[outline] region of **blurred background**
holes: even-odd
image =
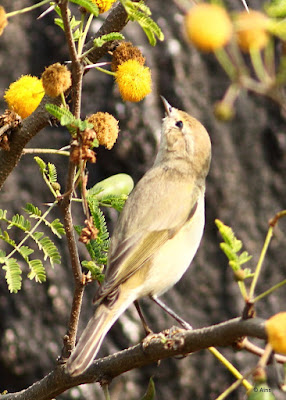
[[[156,0],[147,2],[154,18],[164,32],[165,40],[153,48],[149,44],[144,33],[136,23],[129,23],[123,32],[125,37],[140,48],[152,72],[153,92],[140,103],[123,103],[111,77],[95,71],[89,72],[84,78],[82,117],[100,111],[109,112],[119,120],[120,132],[116,145],[110,152],[102,148],[97,151],[98,162],[89,167],[89,185],[93,186],[98,181],[118,172],[129,173],[136,182],[152,164],[155,156],[164,112],[160,98],[161,94],[174,106],[186,111],[200,120],[208,130],[212,141],[212,165],[207,181],[206,202],[206,226],[203,240],[192,266],[178,284],[163,296],[164,300],[195,328],[215,324],[240,315],[243,308],[243,303],[226,258],[219,247],[220,238],[213,220],[217,218],[230,225],[253,257],[248,266],[254,269],[262,247],[270,218],[286,207],[286,139],[285,118],[277,105],[268,99],[244,92],[239,96],[235,107],[236,113],[231,122],[218,122],[213,113],[213,104],[222,98],[229,84],[228,78],[212,54],[202,54],[188,44],[183,31],[183,15],[175,1]],[[0,278],[0,392],[6,389],[10,392],[21,390],[40,379],[52,369],[60,353],[69,315],[73,290],[73,282],[65,239],[56,243],[61,246],[62,264],[52,269],[48,266],[47,282],[42,285],[23,279],[23,289],[17,294],[9,294],[2,270]],[[110,388],[112,399],[139,399],[145,391],[150,377],[154,377],[158,399],[214,399],[235,380],[230,373],[206,350],[181,359],[168,359],[160,363],[127,373],[113,381]],[[53,24],[54,13],[42,19],[36,19],[45,8],[10,19],[0,42],[0,113],[4,112],[6,106],[3,100],[4,90],[24,73],[40,77],[45,67],[55,62],[66,62],[69,58],[63,32]],[[51,197],[43,182],[32,155],[25,155],[8,179],[0,195],[0,207],[9,210],[9,215],[19,212],[26,202],[31,202],[44,210],[43,203],[51,201]],[[131,307],[118,321],[107,336],[99,356],[107,355],[136,343],[144,336],[135,308]],[[285,225],[281,222],[266,258],[257,289],[257,294],[285,278]],[[48,126],[29,143],[29,147],[58,148],[69,144],[68,131]],[[148,321],[155,332],[171,327],[175,323],[162,310],[148,300],[143,300],[142,305]],[[257,315],[265,319],[285,308],[285,288],[257,303]],[[99,384],[77,387],[57,398],[61,399],[104,399]],[[243,374],[258,361],[254,356],[228,348],[221,350]],[[84,327],[93,311],[91,301],[96,287],[91,283],[87,288],[82,311],[80,330]],[[54,162],[58,170],[59,182],[64,186],[67,160],[59,156],[42,155],[43,160]],[[7,12],[31,5],[29,0],[0,0]],[[243,10],[241,0],[229,0],[224,2],[230,10]],[[106,210],[110,231],[118,215],[115,211]],[[97,31],[107,14],[103,14],[92,26],[93,34]],[[244,399],[244,388],[234,392],[229,399]],[[250,0],[248,5],[255,9],[261,9],[261,0]],[[75,223],[82,223],[82,214],[79,206],[75,211]],[[269,382],[275,390],[277,377],[272,373]],[[82,257],[87,255],[80,243]],[[61,217],[56,211],[54,216]]]

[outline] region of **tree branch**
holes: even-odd
[[[40,381],[34,384],[25,390],[17,393],[2,396],[0,400],[28,400],[36,398],[38,400],[49,400],[59,395],[68,389],[81,384],[96,382],[104,383],[109,382],[114,378],[130,370],[142,367],[149,364],[156,363],[160,360],[180,355],[184,355],[198,351],[210,347],[229,346],[245,336],[255,337],[266,340],[266,334],[264,326],[265,321],[258,318],[244,320],[240,318],[237,318],[212,326],[200,329],[186,331],[176,327],[164,331],[146,338],[143,342],[125,350],[101,359],[95,360],[93,364],[82,375],[75,377],[70,377],[65,371],[65,365],[59,365],[50,373]]]

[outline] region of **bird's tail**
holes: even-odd
[[[103,304],[98,307],[95,313],[88,323],[88,324],[81,336],[77,345],[67,362],[67,370],[71,376],[76,376],[82,373],[89,367],[99,350],[105,336],[115,322],[119,317],[133,301],[133,300],[121,302],[120,302],[119,298],[111,308],[109,308]]]

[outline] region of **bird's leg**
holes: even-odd
[[[139,303],[137,299],[136,301],[135,299],[134,304],[141,320],[143,327],[145,331],[147,337],[149,334],[153,334],[153,332],[149,327],[143,314]]]
[[[155,297],[151,295],[150,298],[165,311],[179,323],[183,328],[187,330],[191,330],[193,329],[191,325],[189,324],[179,316],[170,308],[164,303],[156,297]]]

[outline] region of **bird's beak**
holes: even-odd
[[[167,116],[170,116],[172,109],[172,107],[168,102],[163,96],[160,96],[162,101],[164,105],[164,106]]]

